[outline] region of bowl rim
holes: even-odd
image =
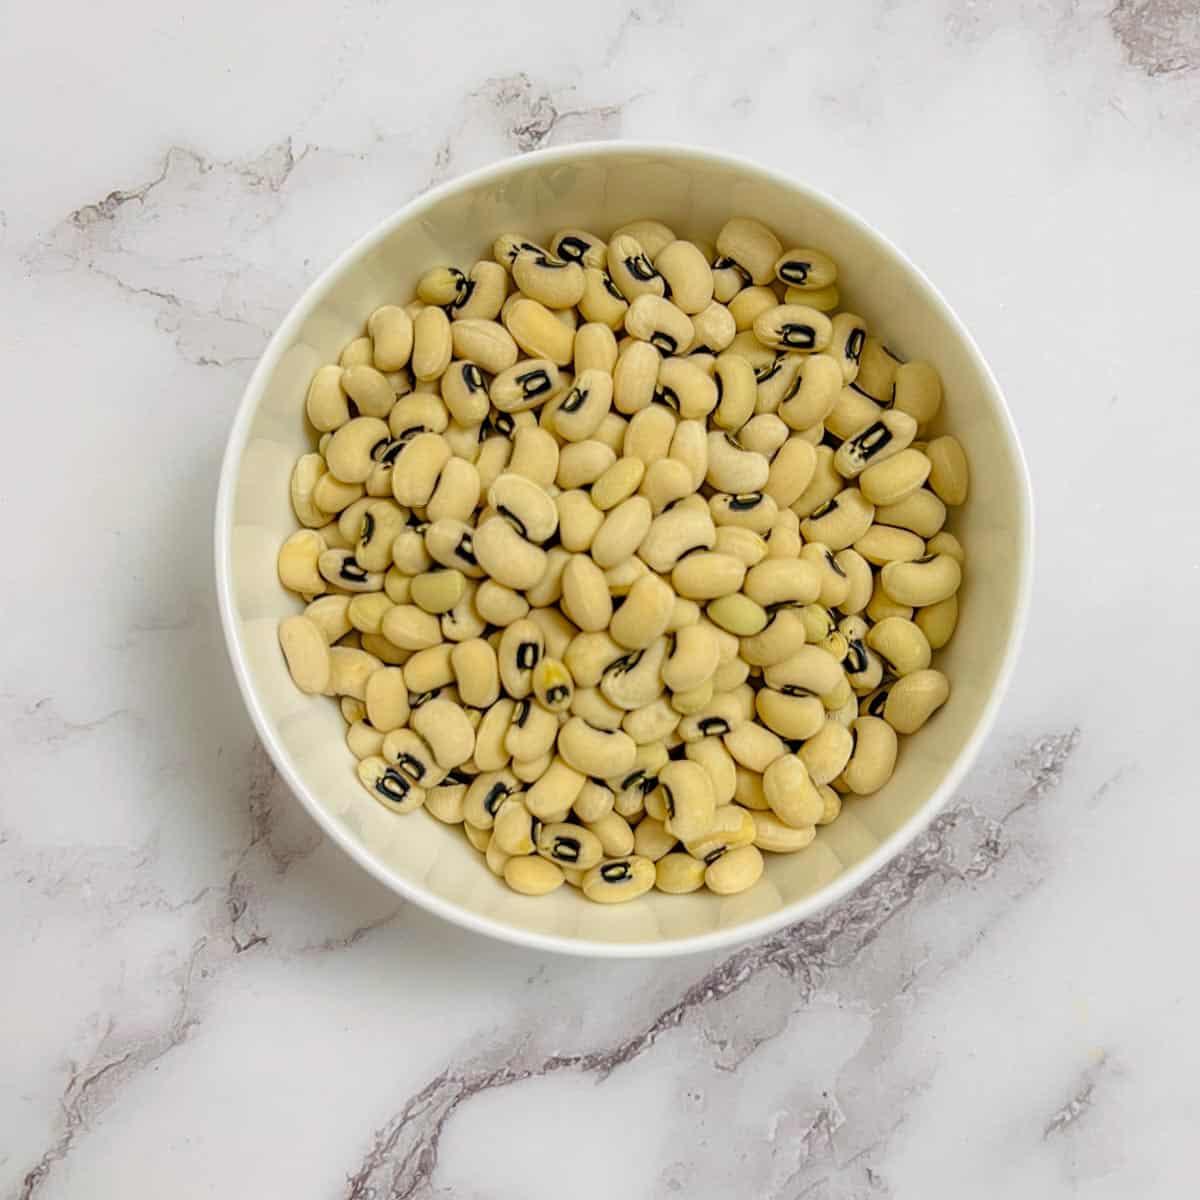
[[[1033,498],[1029,470],[1008,404],[991,368],[961,319],[923,272],[894,243],[854,211],[822,191],[771,168],[726,152],[666,141],[610,140],[569,144],[513,156],[470,171],[420,193],[351,244],[303,290],[266,345],[243,392],[223,453],[214,517],[214,550],[218,607],[227,653],[244,703],[260,739],[285,782],[330,840],[378,881],[429,912],[479,934],[536,951],[596,958],[660,958],[724,950],[812,917],[846,897],[914,841],[946,805],[981,752],[1011,682],[1028,621],[1034,558]],[[239,642],[233,589],[231,549],[235,484],[253,417],[268,379],[327,289],[354,262],[387,239],[396,228],[417,218],[449,196],[530,167],[631,154],[659,156],[681,163],[718,164],[800,194],[840,215],[861,236],[902,265],[929,303],[956,334],[991,387],[1020,486],[1017,499],[1020,528],[1016,554],[1018,575],[1014,617],[994,688],[972,733],[939,784],[908,822],[861,860],[811,895],[739,925],[691,937],[645,942],[610,942],[540,933],[508,926],[443,899],[390,870],[318,803],[274,734],[251,681],[246,656]]]

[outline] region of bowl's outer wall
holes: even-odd
[[[219,587],[231,654],[248,706],[284,775],[328,832],[379,878],[441,914],[488,933],[550,949],[597,953],[660,953],[709,948],[760,933],[815,910],[850,888],[916,833],[943,802],[977,750],[1012,666],[1027,601],[1030,541],[1027,475],[1006,408],[986,365],[944,302],[896,250],[852,215],[819,194],[742,163],[701,152],[611,144],[532,155],[477,174],[418,201],[353,249],[309,290],[271,343],[248,389],[226,460],[216,531]],[[933,361],[945,382],[946,402],[938,425],[962,441],[972,468],[971,497],[946,525],[966,546],[967,568],[957,635],[937,663],[952,680],[951,700],[920,734],[904,741],[895,777],[877,796],[848,800],[840,817],[801,855],[769,857],[767,872],[755,889],[736,897],[650,895],[615,909],[590,905],[568,888],[537,900],[516,896],[490,874],[459,831],[420,814],[398,819],[373,801],[357,782],[336,704],[300,695],[289,679],[276,639],[277,621],[300,606],[277,582],[277,546],[297,526],[288,501],[288,479],[296,457],[312,448],[302,404],[313,369],[335,359],[377,305],[407,302],[421,273],[435,264],[469,265],[487,255],[495,235],[515,230],[544,242],[555,229],[576,225],[605,235],[620,223],[647,215],[664,220],[682,236],[713,241],[722,221],[734,214],[751,214],[774,228],[785,245],[821,246],[837,260],[844,307],[859,313],[899,356]]]

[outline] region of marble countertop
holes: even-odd
[[[1194,0],[874,1],[844,6],[691,3],[470,5],[117,3],[22,6],[5,31],[0,255],[8,448],[0,491],[17,533],[2,562],[5,647],[0,694],[0,956],[0,1196],[20,1198],[315,1196],[363,1200],[600,1198],[1179,1197],[1195,1192],[1194,1141],[1200,1110],[1195,860],[1200,807],[1186,746],[1195,735],[1200,557],[1195,478],[1199,419],[1200,18]],[[319,836],[259,749],[227,665],[213,598],[210,525],[219,459],[238,397],[270,332],[306,283],[349,241],[432,183],[504,155],[596,137],[668,138],[733,150],[804,177],[864,214],[926,269],[974,332],[1007,391],[1034,475],[1040,538],[1032,625],[997,731],[960,794],[913,849],[826,916],[732,953],[656,964],[559,960],[488,943],[398,902]]]

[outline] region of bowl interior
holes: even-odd
[[[652,953],[707,948],[765,930],[811,911],[855,884],[920,828],[967,768],[1007,676],[1023,613],[1028,555],[1027,479],[1005,406],[983,361],[942,300],[889,244],[831,201],[770,173],[701,152],[613,145],[548,152],[491,168],[425,197],[349,251],[303,298],[270,345],[252,381],[227,455],[217,535],[219,585],[230,646],[246,701],[286,778],[330,833],[379,878],[444,915],[488,932],[548,948],[603,953]],[[459,831],[420,813],[398,818],[377,805],[358,783],[335,703],[301,695],[290,681],[276,638],[277,622],[300,605],[276,580],[278,544],[297,526],[288,499],[288,479],[296,457],[311,448],[303,418],[303,399],[314,368],[334,360],[377,305],[407,302],[421,273],[437,263],[468,265],[487,254],[494,236],[513,229],[543,241],[558,227],[581,226],[605,235],[622,222],[649,216],[664,220],[681,235],[712,241],[725,218],[751,214],[772,226],[786,245],[816,245],[831,253],[839,267],[843,306],[859,313],[902,358],[926,358],[939,368],[947,390],[942,422],[966,448],[972,468],[971,500],[946,525],[963,541],[969,559],[957,634],[938,662],[953,682],[951,700],[920,734],[904,741],[895,777],[876,796],[847,800],[840,818],[799,855],[772,856],[757,887],[736,897],[648,895],[629,905],[599,908],[568,888],[536,900],[515,895],[490,873]]]

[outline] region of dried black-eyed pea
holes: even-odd
[[[898,617],[889,617],[872,626],[866,635],[866,644],[881,657],[893,675],[901,677],[926,668],[931,664],[931,648],[923,632],[913,621]]]
[[[636,239],[643,248],[649,258],[655,259],[667,245],[677,240],[674,231],[664,223],[655,219],[641,218],[627,223],[614,230],[612,237],[630,236]]]
[[[605,632],[595,633],[582,633],[574,639],[562,657],[576,684],[577,689],[594,688],[599,684],[604,673],[614,664],[629,652],[620,646]]]
[[[748,811],[765,811],[769,808],[763,786],[763,779],[760,774],[738,765],[735,769],[735,785],[733,799],[735,804]]]
[[[733,895],[747,890],[761,879],[765,864],[760,851],[754,844],[733,848],[707,866],[705,873],[705,882],[710,891],[720,895]]]
[[[466,280],[459,286],[457,295],[452,303],[452,316],[453,320],[479,319],[494,320],[499,314],[507,295],[509,281],[508,272],[496,262],[481,260],[473,266]]]
[[[473,553],[480,568],[500,584],[518,590],[531,588],[540,580],[546,570],[546,551],[526,540],[505,517],[496,516],[484,522],[475,530],[472,540]]]
[[[666,830],[664,823],[646,816],[635,828],[635,838],[634,853],[655,863],[671,851],[678,843],[678,839]]]
[[[499,699],[500,689],[497,655],[490,644],[482,638],[477,637],[462,641],[453,646],[450,652],[450,661],[461,697],[464,703],[476,708],[489,708]]]
[[[433,433],[419,433],[404,444],[395,460],[392,475],[392,491],[397,502],[409,508],[426,506],[432,497],[442,471],[451,457],[451,449],[443,436]]]
[[[900,617],[911,620],[915,612],[912,606],[901,604],[890,597],[883,586],[881,576],[876,574],[872,595],[864,612],[865,616],[872,622],[877,622],[890,617]]]
[[[385,422],[377,417],[355,417],[342,425],[333,433],[325,451],[325,458],[329,469],[336,478],[346,483],[364,483],[376,464],[374,453],[381,452],[390,440],[390,433]]]
[[[326,551],[325,544],[320,534],[313,530],[301,529],[289,536],[281,546],[277,559],[277,574],[284,587],[307,597],[319,595],[328,590],[328,584],[319,569],[320,558]]]
[[[433,394],[422,391],[408,394],[397,400],[386,414],[389,431],[395,441],[406,441],[419,432],[429,432],[442,433],[449,425],[450,413],[440,394]],[[384,462],[388,461],[388,455],[384,454]]]
[[[661,299],[667,294],[668,288],[665,278],[655,269],[649,256],[638,239],[627,234],[616,234],[609,242],[607,248],[607,273],[619,294],[632,304],[643,295]]]
[[[426,507],[426,517],[431,522],[445,519],[468,520],[478,505],[481,488],[478,472],[474,465],[461,458],[451,457],[444,466],[435,490]]]
[[[463,596],[455,606],[441,615],[440,624],[443,636],[449,642],[457,643],[481,636],[488,624],[475,608],[474,599],[478,586],[474,580],[467,579]]]
[[[820,445],[814,448],[815,458],[812,474],[804,489],[788,508],[801,518],[806,518],[832,500],[845,487],[845,482],[833,466],[834,452],[829,446]]]
[[[662,679],[672,691],[685,692],[695,689],[713,677],[719,665],[719,643],[711,626],[698,623],[681,629],[676,633],[673,646],[663,665]]]
[[[936,417],[941,407],[943,395],[941,379],[934,367],[926,362],[911,361],[894,367],[893,392],[889,398],[893,399],[895,408],[913,417],[920,427],[926,426]]]
[[[823,420],[827,433],[840,440],[846,440],[875,423],[884,411],[895,411],[882,409],[875,401],[852,384],[842,389],[835,403]]]
[[[865,340],[860,360],[859,371],[855,381],[857,387],[882,404],[892,404],[895,382],[900,361],[879,339],[869,335]],[[915,418],[917,413],[910,412]]]
[[[380,498],[370,501],[363,510],[353,554],[361,566],[369,571],[378,572],[387,570],[394,560],[394,542],[407,527],[409,516],[407,510],[396,504],[393,500]]]
[[[607,669],[600,681],[600,688],[605,697],[613,704],[627,711],[640,709],[654,702],[662,693],[661,669],[668,649],[668,639],[661,637],[643,650],[628,651]]]
[[[466,578],[457,570],[443,568],[421,574],[411,580],[411,596],[414,603],[428,613],[440,615],[453,609],[462,598],[466,590]]]
[[[504,863],[503,878],[510,889],[521,894],[534,897],[546,895],[560,887],[564,881],[563,871],[554,863],[536,855],[511,857]]]
[[[571,362],[573,351],[574,329],[558,319],[556,313],[537,301],[519,294],[510,298],[501,314],[504,324],[518,345],[526,354],[535,359],[547,359],[561,367]]]
[[[887,783],[893,773],[898,752],[898,742],[896,732],[885,720],[870,716],[858,717],[853,723],[854,750],[841,775],[847,789],[857,795],[871,795]]]
[[[949,506],[958,506],[966,501],[968,490],[968,470],[967,461],[961,445],[954,436],[944,435],[929,442],[926,453],[931,465],[929,477],[929,486],[939,499]]]
[[[828,353],[837,360],[841,369],[844,383],[848,385],[854,382],[857,376],[861,356],[866,337],[866,323],[863,318],[851,313],[841,312],[832,317],[832,329]]]
[[[443,784],[426,792],[424,807],[427,812],[438,820],[446,824],[459,825],[463,824],[463,811],[468,782],[451,782],[451,775]]]
[[[625,328],[630,335],[653,346],[663,357],[684,353],[694,339],[694,327],[690,318],[681,310],[669,301],[657,295],[643,294],[634,299],[625,318]]]
[[[341,384],[343,389],[354,402],[360,414],[367,417],[386,418],[396,400],[395,394],[385,376],[371,365],[360,364],[343,369]]]
[[[599,370],[611,375],[615,368],[618,358],[617,342],[612,330],[605,324],[598,322],[590,322],[577,329],[574,350],[574,364],[577,375],[589,370]]]
[[[557,472],[559,459],[557,440],[549,431],[535,425],[518,429],[514,435],[512,455],[507,468],[509,473],[521,475],[545,489],[552,489]]]
[[[356,560],[352,551],[344,550],[325,550],[318,557],[318,568],[323,578],[331,584],[351,592],[366,592],[381,591],[383,584],[382,572],[370,572]]]
[[[926,539],[931,538],[940,531],[945,522],[947,513],[945,504],[930,491],[922,488],[915,491],[901,501],[877,507],[875,517],[877,524],[906,529]]]
[[[430,306],[421,310],[413,322],[413,344],[409,366],[415,378],[422,383],[438,379],[448,367],[452,356],[453,346],[450,320],[441,307]]]
[[[593,779],[585,779],[572,804],[572,809],[579,820],[590,826],[614,811],[615,796],[613,791],[603,780]]]
[[[803,827],[793,827],[779,819],[772,812],[755,812],[751,814],[755,825],[756,833],[754,844],[760,850],[781,854],[794,853],[807,847],[814,840],[816,832],[815,826]]]
[[[441,783],[445,779],[447,772],[437,764],[431,748],[412,728],[402,727],[385,734],[382,755],[386,762],[411,781],[427,789]]]
[[[609,447],[593,438],[584,441],[563,446],[560,450],[555,482],[559,488],[566,490],[577,490],[592,484],[616,461],[616,453]]]
[[[653,254],[653,265],[666,282],[672,301],[688,315],[702,312],[713,300],[713,280],[711,268],[700,250],[691,242],[676,240],[670,242]]]
[[[367,365],[371,364],[373,357],[372,339],[368,336],[362,336],[347,343],[339,357],[339,364],[344,368],[360,365]]]
[[[465,288],[468,277],[460,270],[452,266],[439,266],[426,271],[417,282],[416,289],[417,298],[425,305],[441,308],[453,304]]]
[[[350,620],[350,606],[356,600],[367,598],[343,594],[322,596],[310,602],[306,607],[303,615],[315,624],[320,630],[327,644],[332,645],[355,627]]]
[[[891,562],[910,562],[922,557],[927,553],[926,545],[921,538],[909,531],[884,525],[873,525],[854,544],[854,549],[870,564],[881,567]]]
[[[660,694],[656,699],[641,707],[627,711],[622,720],[621,728],[640,746],[650,743],[661,742],[674,735],[681,717],[671,706],[666,696]]]
[[[710,678],[689,691],[676,691],[671,694],[669,701],[672,708],[681,715],[687,715],[699,711],[708,705],[714,694],[713,680]]]
[[[704,886],[705,873],[707,868],[705,863],[694,858],[685,852],[670,852],[655,862],[655,887],[664,893],[678,895],[694,892]]]
[[[713,299],[704,309],[692,315],[693,339],[687,350],[688,355],[696,360],[710,375],[715,371],[716,357],[730,346],[736,334],[736,325],[728,307]]]
[[[749,493],[759,491],[767,482],[771,466],[768,459],[762,454],[746,449],[729,433],[713,432],[708,434],[708,467],[705,480],[718,492]]]
[[[867,468],[885,462],[907,448],[915,436],[917,424],[909,415],[895,410],[884,410],[848,437],[836,451],[834,464],[839,474],[848,479],[855,478]]]
[[[658,373],[654,400],[670,409],[685,420],[703,420],[716,407],[719,396],[718,387],[713,378],[689,358],[673,356],[664,359]]]
[[[748,667],[761,668],[781,662],[788,658],[806,643],[806,626],[799,610],[791,607],[770,613],[767,626],[757,635],[740,639],[739,655]]]
[[[512,772],[506,769],[480,773],[469,786],[464,803],[464,820],[475,828],[492,830],[497,813],[505,800],[521,791],[520,782]]]
[[[780,509],[790,509],[799,499],[814,478],[818,460],[816,448],[802,439],[792,436],[776,451],[770,463],[767,477],[761,489],[773,498]]]
[[[554,431],[567,442],[582,442],[592,437],[610,410],[613,390],[612,376],[606,371],[595,367],[578,371],[571,387],[554,402],[557,406],[554,416]]]
[[[413,605],[396,605],[384,615],[381,625],[383,636],[401,649],[415,651],[438,645],[442,640],[440,625],[436,617]]]
[[[904,499],[922,486],[930,474],[931,464],[926,455],[910,446],[884,462],[868,467],[859,477],[859,486],[865,497],[872,503],[878,505],[894,504]]]
[[[784,290],[783,302],[790,305],[802,304],[824,313],[834,312],[840,305],[840,295],[838,287],[834,284],[824,288],[812,290],[805,290],[789,286]]]
[[[625,773],[632,767],[636,753],[636,742],[623,731],[608,731],[593,728],[578,717],[572,717],[559,729],[558,740],[559,752],[568,764],[584,774],[592,776],[610,776]]]
[[[716,552],[738,558],[749,569],[769,557],[769,547],[764,537],[750,529],[732,525],[724,525],[715,530],[715,535],[712,547]],[[706,508],[705,513],[711,523],[711,517]]]
[[[363,531],[365,514],[377,500],[368,494],[352,504],[338,516],[337,521],[341,540],[348,548],[352,548],[360,541]],[[401,510],[402,521],[407,521],[408,514]],[[390,480],[388,493],[390,496]],[[331,544],[329,548],[337,548]]]
[[[366,634],[360,634],[361,648],[372,654],[384,664],[392,666],[403,666],[411,655],[411,652],[397,647],[382,635]]]
[[[672,459],[684,463],[690,471],[694,489],[700,489],[707,470],[707,438],[704,422],[696,420],[680,420],[676,427],[670,441],[669,454]],[[702,497],[695,497],[695,505],[699,508]]]
[[[841,773],[854,747],[854,739],[850,731],[836,721],[827,720],[821,730],[806,741],[796,754],[803,763],[813,784],[829,783]]]
[[[560,258],[538,247],[529,246],[523,249],[514,259],[512,265],[513,280],[521,292],[551,309],[567,309],[578,303],[584,293],[584,272],[580,263]]]
[[[757,397],[757,386],[752,365],[745,357],[727,350],[718,356],[715,366],[714,380],[717,387],[719,402],[712,416],[713,422],[721,428],[734,433],[747,422],[754,413]]]
[[[743,289],[729,302],[728,309],[734,319],[736,332],[752,330],[755,319],[762,313],[779,305],[779,299],[770,287],[754,285]]]
[[[543,708],[531,697],[526,697],[516,703],[505,739],[505,747],[514,762],[529,762],[547,757],[552,751],[559,727],[557,716]]]
[[[858,489],[852,487],[844,489],[802,521],[801,532],[806,542],[820,542],[835,552],[846,548],[857,542],[871,526],[874,516],[874,506],[867,502]]]
[[[564,261],[577,263],[582,267],[602,268],[606,262],[606,243],[600,238],[588,231],[576,228],[568,228],[555,232],[550,241],[550,249],[556,257]]]
[[[305,410],[311,424],[322,433],[336,430],[350,420],[350,411],[346,395],[341,383],[343,368],[337,365],[328,364],[317,369],[310,383],[306,398]]]
[[[671,458],[665,458],[653,462],[648,466],[639,489],[640,493],[649,501],[652,515],[658,515],[676,502],[692,493],[690,472],[684,464]]]
[[[323,510],[316,502],[314,493],[319,482],[328,475],[326,463],[320,454],[312,453],[300,457],[293,468],[289,484],[290,499],[293,512],[302,525],[316,530],[329,522],[331,515],[330,510]]]
[[[512,857],[503,852],[495,842],[490,829],[481,831],[467,822],[463,825],[464,832],[474,848],[484,853],[486,865],[493,875],[503,879],[505,867]]]
[[[823,422],[835,408],[843,389],[843,377],[839,361],[827,354],[815,354],[800,358],[793,368],[797,373],[787,389],[779,396],[778,415],[791,429],[804,430]]]
[[[614,811],[610,811],[593,821],[586,823],[586,827],[599,838],[605,855],[612,857],[618,857],[629,854],[633,851],[635,839],[633,830],[627,820]]]
[[[425,527],[423,538],[411,529],[396,537],[392,547],[392,556],[397,566],[414,576],[427,570],[434,563],[457,570],[469,578],[481,578],[484,573],[475,554],[474,543],[474,530],[464,522],[451,518],[442,518]],[[404,541],[413,539],[414,535],[423,553],[420,557],[416,553],[416,546],[404,547]],[[400,553],[402,548],[407,550],[401,562]]]
[[[611,619],[610,633],[614,641],[629,649],[645,649],[664,634],[674,612],[675,595],[670,586],[655,574],[649,573],[637,581],[630,589],[624,602]]]
[[[691,760],[671,760],[659,770],[658,784],[665,813],[665,830],[677,840],[687,842],[703,836],[712,827],[716,812],[716,802],[711,783],[703,767]]]
[[[671,615],[668,622],[667,632],[675,633],[687,627],[697,624],[701,619],[702,611],[699,605],[694,601],[675,595]]]
[[[664,405],[654,405],[634,413],[628,423],[622,448],[622,456],[640,460],[646,468],[652,463],[667,457],[670,452],[671,443],[679,425],[676,415]]]
[[[962,571],[957,561],[948,554],[939,554],[908,562],[894,562],[883,566],[880,575],[882,585],[888,596],[900,604],[919,608],[938,603],[956,593],[961,583]]]
[[[763,687],[755,694],[756,712],[760,720],[770,729],[783,738],[790,740],[802,740],[814,736],[826,721],[826,710],[819,697],[812,695],[794,695]]]
[[[645,540],[651,527],[653,516],[649,501],[644,496],[631,495],[601,514],[604,518],[591,540],[590,551],[592,559],[606,571],[627,563],[633,564],[640,570],[643,561],[631,558]]]
[[[534,670],[532,683],[534,695],[540,704],[551,713],[565,712],[569,710],[574,691],[574,684],[569,672],[563,663],[555,658],[543,657]]]
[[[783,662],[770,665],[763,670],[766,687],[791,694],[811,694],[824,698],[833,696],[846,680],[840,662],[817,645],[805,645]]]
[[[628,302],[605,268],[585,267],[584,272],[584,291],[578,304],[579,310],[586,322],[605,325],[612,330],[623,329],[624,319],[629,307]]]
[[[450,327],[452,351],[454,358],[471,362],[487,373],[495,375],[513,366],[519,357],[517,345],[509,331],[497,321],[474,318],[455,320]]]
[[[824,314],[805,305],[778,305],[759,314],[754,321],[753,332],[758,341],[770,349],[816,353],[823,351],[830,345],[833,324]]]
[[[763,493],[750,493],[734,494],[717,492],[709,499],[709,509],[715,526],[737,525],[764,535],[769,532],[778,514],[778,506],[772,497]]]
[[[655,864],[646,858],[634,855],[626,857],[605,860],[588,870],[583,878],[582,891],[587,898],[598,903],[619,903],[635,899],[654,887],[656,876]]]
[[[949,682],[941,672],[933,669],[925,669],[906,676],[889,687],[882,714],[872,713],[868,715],[881,715],[898,733],[910,734],[919,730],[933,713],[945,703],[949,695]]]
[[[796,829],[812,828],[822,815],[824,804],[803,758],[795,754],[785,754],[769,765],[763,776],[763,792],[770,810],[786,825]]]
[[[755,829],[750,812],[736,804],[717,806],[713,823],[710,829],[698,838],[685,842],[685,848],[691,856],[709,865],[722,855],[741,846],[753,844]]]
[[[815,602],[820,597],[822,581],[821,571],[813,564],[804,559],[769,558],[748,570],[741,590],[751,599],[764,608],[770,608],[779,604],[803,605]]]
[[[574,623],[584,632],[598,632],[607,628],[612,616],[612,601],[601,570],[591,558],[583,553],[573,556],[563,572],[563,609]]]
[[[592,503],[600,510],[606,512],[633,496],[640,485],[645,472],[645,464],[641,459],[626,455],[620,458],[593,483],[590,495]]]
[[[700,765],[708,776],[718,806],[727,805],[733,798],[736,785],[736,765],[719,737],[709,737],[685,743],[685,754],[687,759]]]
[[[539,824],[525,806],[520,795],[513,795],[503,800],[495,813],[492,829],[492,840],[502,852],[510,856],[530,855],[535,851],[534,838]]]
[[[953,558],[959,563],[960,567],[965,566],[965,552],[957,537],[947,531],[941,531],[928,541],[926,548],[928,553],[937,554],[946,554]]]
[[[723,742],[733,758],[739,765],[761,774],[770,764],[788,750],[777,734],[753,720],[748,720],[736,730],[724,735]]]
[[[357,775],[364,788],[374,796],[376,800],[392,811],[403,814],[413,811],[421,806],[425,798],[425,790],[379,756],[371,756],[361,760],[357,767]]]
[[[550,657],[562,660],[575,637],[579,636],[580,631],[559,609],[547,607],[532,610],[529,618],[542,632],[544,643],[544,653]]]
[[[453,645],[449,643],[440,644],[413,653],[404,665],[405,680],[412,699],[412,707],[416,709],[421,698],[428,698],[454,683],[454,673],[450,657]]]
[[[799,518],[788,509],[781,509],[778,514],[767,537],[768,558],[791,561],[799,557],[803,542],[799,528]]]
[[[913,619],[925,635],[931,648],[935,650],[943,648],[953,635],[957,623],[958,611],[957,595],[953,595],[935,604],[918,609]]]
[[[506,472],[498,477],[488,490],[488,502],[498,515],[510,522],[522,538],[540,545],[550,539],[557,529],[558,515],[555,503],[541,486],[522,475]]]
[[[774,277],[788,287],[802,290],[806,292],[825,289],[837,281],[837,267],[832,258],[818,250],[806,247],[785,250],[774,264]]]
[[[778,239],[765,225],[751,218],[739,217],[728,220],[717,235],[716,248],[719,255],[729,258],[739,265],[755,285],[764,285],[776,278],[775,265],[783,253],[783,248]]]
[[[332,667],[331,650],[320,627],[306,616],[293,615],[280,622],[278,636],[283,654],[293,681],[299,689],[307,694],[326,693],[331,681]]]
[[[858,693],[872,690],[881,683],[883,672],[883,662],[867,644],[867,636],[870,628],[862,617],[848,616],[838,623],[838,631],[846,641],[846,652],[842,660],[849,684]]]
[[[525,358],[497,374],[489,386],[489,394],[492,404],[504,414],[518,414],[539,406],[558,393],[564,385],[557,364],[548,357]]]
[[[752,283],[749,273],[731,257],[716,253],[711,263],[714,285],[714,298],[719,302],[728,304],[746,287]]]
[[[675,590],[680,595],[693,600],[715,600],[738,592],[746,578],[746,566],[741,560],[733,556],[705,550],[695,550],[685,554],[672,569],[671,580]]]
[[[497,771],[507,766],[511,757],[506,747],[507,734],[515,708],[516,702],[504,696],[491,705],[484,713],[475,731],[475,748],[473,756],[479,771]]]

